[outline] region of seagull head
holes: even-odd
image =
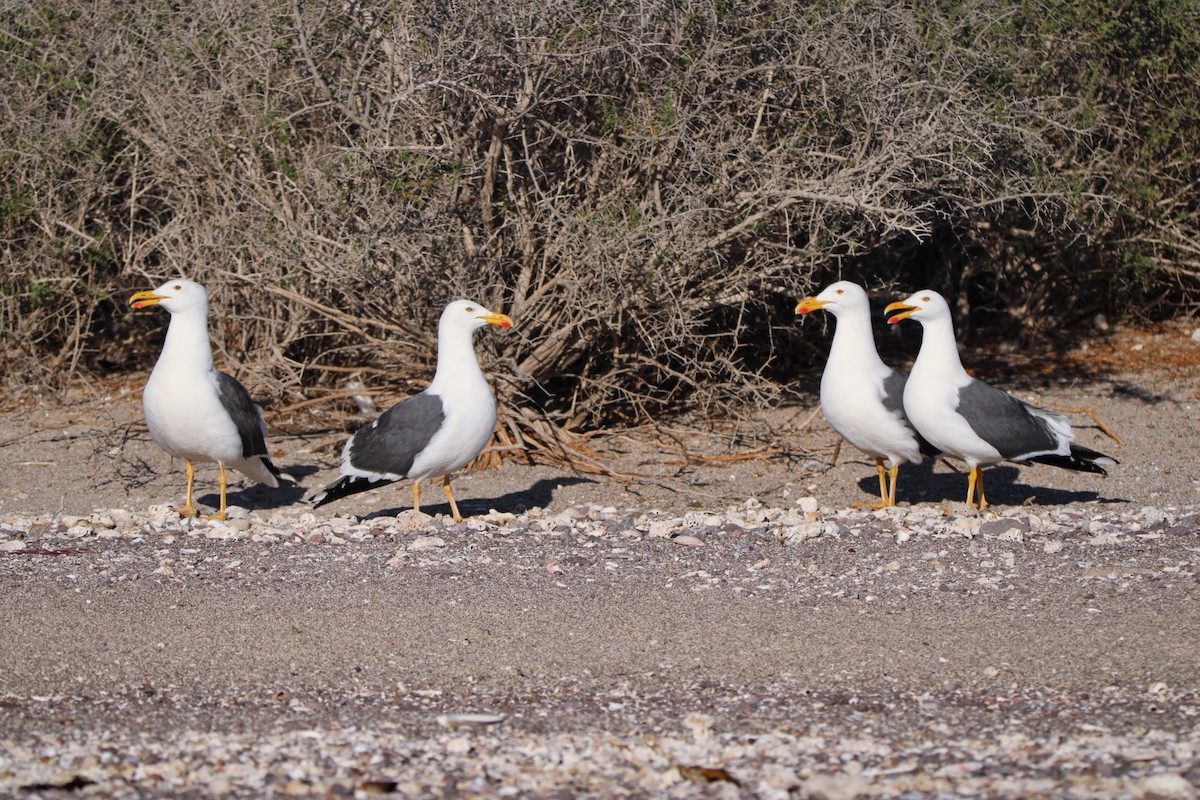
[[[913,294],[904,300],[892,303],[885,308],[885,313],[890,315],[887,320],[888,324],[894,324],[905,319],[912,318],[922,323],[938,319],[950,319],[950,307],[940,293],[925,288]]]
[[[439,324],[439,333],[444,330],[460,330],[464,329],[471,332],[490,324],[503,328],[511,327],[513,323],[510,317],[501,313],[492,312],[479,303],[467,300],[456,300],[448,305],[443,312]]]
[[[820,309],[825,309],[836,316],[841,312],[860,311],[869,315],[869,301],[865,290],[857,284],[847,281],[840,281],[830,285],[816,296],[806,298],[800,301],[795,308],[795,314],[804,315]]]
[[[200,284],[184,279],[177,279],[166,282],[154,290],[138,292],[129,299],[133,309],[140,309],[159,304],[171,314],[199,309],[203,315],[207,313],[208,299],[207,292]]]

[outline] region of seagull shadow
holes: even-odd
[[[1077,491],[1024,483],[1017,481],[1023,469],[1010,465],[984,467],[984,484],[986,497],[990,505],[1016,506],[1026,504],[1041,506],[1065,505],[1088,502],[1110,504],[1127,502],[1116,498],[1101,498],[1097,491]],[[926,461],[919,465],[906,465],[901,468],[898,494],[901,501],[906,500],[913,504],[945,501],[964,502],[968,480],[967,470],[957,473],[950,471],[934,472],[933,461]],[[875,476],[859,481],[859,485],[865,492],[878,493],[878,482]],[[1056,469],[1048,468],[1035,470],[1048,480],[1052,480]]]
[[[511,492],[492,499],[482,498],[456,498],[459,509],[464,518],[485,514],[494,509],[503,512],[520,514],[534,508],[545,508],[552,502],[554,491],[560,488],[585,483],[596,483],[594,479],[579,477],[562,477],[539,480],[527,489]],[[451,511],[448,501],[438,503],[422,504],[422,511],[431,515],[443,514],[449,518]],[[412,507],[407,505],[399,507],[383,509],[365,514],[362,519],[394,516]],[[427,494],[423,483],[422,492],[423,497]],[[412,483],[404,482],[402,486],[410,487]],[[445,497],[439,490],[438,497]]]
[[[303,486],[303,478],[320,470],[314,466],[298,466],[281,468],[283,472],[292,475],[297,481],[297,485],[293,486],[282,484],[276,488],[256,483],[247,478],[241,477],[244,487],[237,490],[227,490],[227,503],[252,510],[279,508],[298,503],[305,495],[307,490]],[[218,492],[211,492],[196,498],[196,502],[215,509],[219,507],[220,497]],[[231,476],[239,474],[231,472]]]

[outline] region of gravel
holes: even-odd
[[[983,515],[962,505],[840,510],[804,496],[785,509],[750,500],[718,511],[648,512],[597,504],[481,515],[462,523],[411,511],[367,517],[320,517],[298,506],[273,511],[233,508],[228,523],[182,520],[166,506],[0,517],[0,584],[9,599],[2,614],[0,792],[15,796],[788,797],[1091,797],[1194,798],[1200,781],[1200,700],[1196,688],[1200,506],[1004,508]]]

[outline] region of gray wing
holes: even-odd
[[[416,457],[428,444],[444,422],[443,404],[439,396],[424,391],[395,404],[369,426],[360,430],[352,437],[348,449],[348,460],[353,467],[359,470],[386,475],[407,476]]]
[[[1044,421],[1030,413],[1028,404],[1009,394],[980,381],[974,380],[959,391],[959,402],[957,410],[968,422],[973,431],[997,450],[1007,460],[1020,461],[1034,454],[1055,452],[1061,445]]]
[[[242,443],[242,457],[247,458],[257,455],[264,456],[268,454],[261,415],[258,407],[254,404],[247,391],[236,379],[218,370],[217,375],[218,398],[234,423]]]
[[[883,383],[884,394],[882,399],[884,407],[890,412],[899,411],[907,421],[903,406],[904,389],[907,381],[907,374],[893,369]]]
[[[883,383],[883,396],[882,401],[885,409],[892,413],[898,411],[907,426],[917,440],[920,453],[927,457],[939,455],[941,451],[930,443],[915,430],[908,418],[903,406],[903,397],[908,375],[902,372],[893,369]]]

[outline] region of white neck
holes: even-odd
[[[887,369],[876,351],[870,317],[860,314],[851,314],[837,319],[829,357],[830,363],[853,364]]]
[[[207,328],[207,320],[204,308],[172,313],[159,363],[171,364],[176,363],[185,363],[193,367],[213,369],[212,351]]]
[[[445,385],[460,384],[464,378],[474,376],[486,384],[486,380],[479,365],[473,346],[473,331],[459,327],[439,326],[439,337],[436,369],[434,378],[429,387],[430,391],[435,393]]]
[[[945,378],[957,382],[961,379],[969,379],[969,375],[962,366],[952,325],[950,318],[937,318],[929,320],[918,320],[923,325],[923,340],[912,370],[914,376],[921,372],[936,372]]]

